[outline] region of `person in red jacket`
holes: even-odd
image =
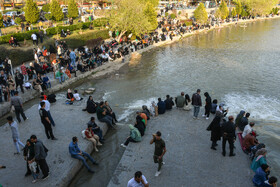
[[[99,140],[99,137],[96,135],[94,133],[92,129],[92,126],[88,125],[88,127],[85,131],[85,135],[87,140],[92,142],[94,147],[95,151],[98,152],[97,146],[102,146],[102,145]]]

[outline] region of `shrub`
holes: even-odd
[[[182,12],[180,11],[179,10],[178,15],[181,15]]]
[[[9,42],[11,36],[14,36],[17,40],[18,41],[24,41],[24,39],[28,40],[32,37],[31,36],[34,32],[38,32],[38,30],[30,30],[32,31],[28,31],[20,33],[16,33],[5,35],[0,37],[0,44],[4,44]]]
[[[165,17],[169,17],[167,16],[169,15],[167,11],[165,14]]]
[[[109,38],[109,35],[108,30],[102,30],[98,31],[95,31],[83,34],[72,36],[66,37],[68,38],[63,39],[63,41],[66,41],[69,47],[72,48],[77,48],[81,46],[84,46],[88,43],[86,42],[93,39],[102,38],[104,40]]]
[[[11,60],[13,67],[14,67],[21,65],[23,61],[24,62],[30,61],[34,59],[33,53],[33,49],[23,50],[19,48],[12,49],[8,49],[4,47],[0,47],[0,52],[1,50],[0,57],[1,59],[5,59],[8,56]]]
[[[186,26],[191,26],[192,24],[192,20],[190,19],[188,20],[183,21],[185,22]]]

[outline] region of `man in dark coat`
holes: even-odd
[[[24,93],[23,84],[24,77],[23,76],[19,71],[20,70],[16,70],[15,78],[16,86],[16,91],[19,85],[20,86],[21,92]]]
[[[218,141],[221,139],[221,134],[220,119],[221,121],[220,116],[216,116],[210,124],[207,129],[209,131],[211,131],[211,138],[212,144],[211,149],[216,150],[217,142]]]
[[[242,117],[239,124],[239,128],[242,132],[243,131],[245,127],[248,123],[248,119],[250,115],[250,113],[246,113],[245,117]]]
[[[157,103],[158,107],[158,114],[164,114],[166,110],[166,106],[165,102],[162,101],[161,98],[158,98],[158,105]]]
[[[166,105],[166,110],[171,110],[174,105],[174,103],[172,99],[172,97],[171,99],[169,95],[166,95],[166,100],[164,101]]]
[[[234,120],[233,116],[229,116],[228,119],[230,121],[228,121],[222,125],[223,138],[222,145],[223,151],[222,153],[224,157],[226,154],[225,148],[227,140],[229,142],[230,150],[230,155],[228,156],[235,156],[235,154],[233,152],[234,146],[234,142],[236,138],[235,131],[235,127]]]

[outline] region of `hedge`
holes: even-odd
[[[60,33],[62,29],[66,32],[69,28],[70,31],[80,30],[81,29],[86,29],[90,27],[91,23],[93,24],[93,27],[98,27],[105,26],[107,23],[107,19],[97,19],[92,22],[88,22],[82,23],[83,22],[74,25],[64,26],[60,26],[49,28],[46,30],[47,35],[54,35],[58,33],[56,32]]]
[[[77,48],[83,46],[85,46],[87,41],[93,39],[102,38],[104,40],[110,38],[108,30],[102,30],[98,31],[95,31],[83,34],[76,35],[74,36],[70,36],[62,40],[66,42],[69,48]]]
[[[31,35],[35,32],[39,32],[38,31],[37,29],[29,31],[19,33],[15,33],[1,36],[0,39],[0,44],[10,43],[9,42],[9,41],[12,35],[13,36],[18,40],[16,41],[24,41],[24,39],[28,40],[31,39]]]
[[[93,27],[99,27],[103,26],[103,27],[107,24],[108,20],[109,19],[104,18],[100,18],[100,19],[95,20],[92,22],[79,23],[74,25],[66,26],[60,26],[49,28],[46,31],[48,36],[52,35],[56,35],[58,30],[58,33],[60,33],[62,29],[66,32],[68,28],[71,31],[79,30],[81,29],[85,29],[89,28],[91,23],[93,23]],[[30,31],[22,32],[18,33],[14,33],[6,35],[1,36],[0,39],[0,44],[4,44],[9,43],[11,36],[14,36],[17,40],[18,41],[24,41],[24,39],[29,40],[31,39],[31,35],[35,32],[38,33],[39,31],[35,26],[35,29]]]
[[[19,48],[12,49],[8,49],[4,47],[0,47],[0,52],[1,50],[0,57],[2,59],[6,59],[4,58],[9,57],[11,60],[13,67],[14,67],[18,66],[22,64],[22,62],[27,62],[33,60],[34,60],[33,49],[24,50]]]

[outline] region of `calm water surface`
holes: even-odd
[[[238,26],[231,26],[221,29],[216,29],[210,32],[193,36],[173,44],[157,48],[143,54],[140,59],[134,61],[137,65],[126,67],[117,74],[105,80],[100,80],[94,85],[98,89],[97,94],[103,95],[103,99],[108,100],[118,113],[118,117],[125,123],[129,123],[133,122],[134,112],[144,104],[148,105],[158,97],[164,98],[167,93],[174,97],[182,91],[190,95],[199,87],[203,92],[208,91],[212,98],[225,103],[229,108],[229,113],[235,115],[242,109],[251,113],[250,121],[256,121],[256,130],[261,135],[257,138],[266,144],[269,152],[267,158],[272,168],[272,174],[279,177],[280,169],[280,97],[279,93],[280,89],[279,81],[280,77],[280,69],[279,65],[280,61],[280,19],[275,19],[250,23],[246,29]],[[85,173],[81,172],[71,186],[94,184],[99,179],[94,176],[80,179]],[[106,186],[111,176],[104,176],[106,179],[99,183],[100,186]],[[81,88],[93,86],[88,82],[81,86]],[[106,170],[114,170],[114,165]]]

